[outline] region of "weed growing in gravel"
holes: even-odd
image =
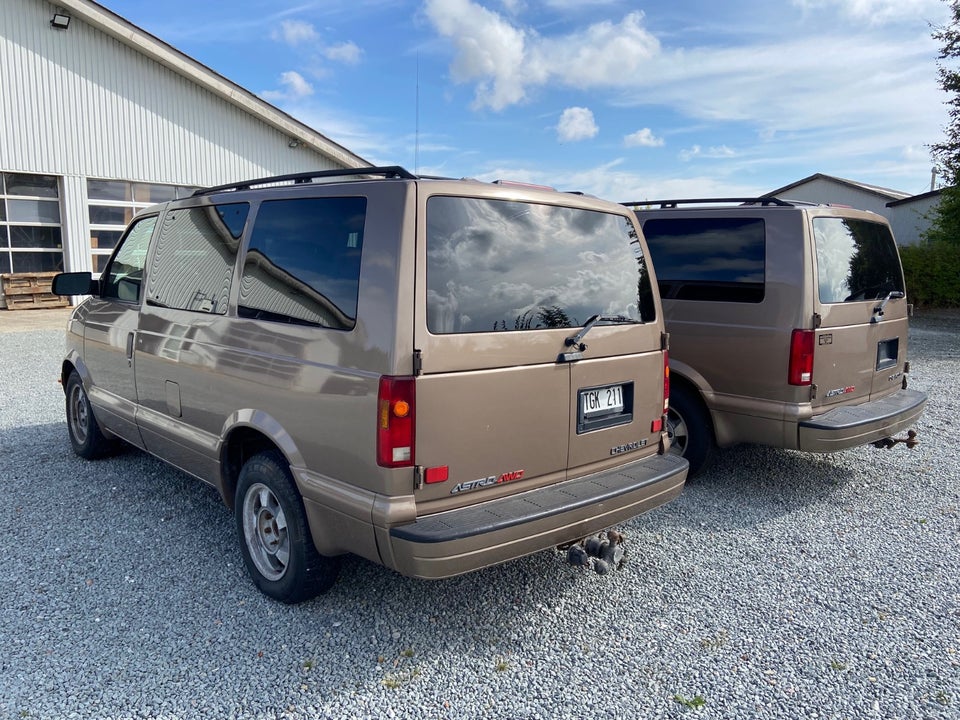
[[[418,666],[409,664],[410,659],[414,657],[415,653],[413,648],[406,648],[400,652],[396,658],[392,661],[393,672],[386,673],[381,681],[382,685],[389,689],[395,689],[411,681],[420,676],[421,672]],[[382,664],[386,662],[386,658],[380,654],[377,659],[378,664]]]
[[[418,667],[409,668],[411,669],[393,673],[389,673],[383,678],[382,682],[383,686],[389,689],[396,689],[420,676],[420,671]]]
[[[830,663],[831,668],[836,671],[844,671],[848,669],[848,665],[844,662],[834,659]]]
[[[942,691],[937,691],[936,699],[941,705],[948,706],[951,704],[951,699],[949,695]]]
[[[309,672],[316,667],[316,660],[312,658],[308,658],[303,662],[302,666],[305,672]]]
[[[716,650],[725,646],[729,638],[727,632],[722,630],[713,636],[700,639],[700,646],[705,649]]]
[[[706,705],[706,700],[699,694],[689,699],[680,694],[675,694],[673,697],[674,701],[684,706],[689,709],[699,710]]]
[[[498,657],[495,664],[495,672],[504,672],[510,668],[510,664],[509,661],[502,657]]]

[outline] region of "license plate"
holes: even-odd
[[[603,387],[580,391],[580,402],[582,415],[586,418],[602,415],[621,413],[624,408],[624,394],[622,385],[618,384]]]

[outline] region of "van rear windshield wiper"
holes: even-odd
[[[642,322],[622,315],[607,315],[597,314],[590,317],[580,330],[575,335],[565,338],[564,344],[569,350],[560,354],[557,362],[569,362],[581,359],[583,351],[588,347],[582,341],[586,334],[599,323],[614,324],[638,324]]]
[[[895,290],[888,293],[881,303],[873,308],[873,315],[871,319],[871,323],[875,323],[879,322],[879,317],[884,316],[884,306],[892,299],[901,299],[905,297],[904,292]]]

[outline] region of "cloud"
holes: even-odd
[[[806,13],[819,13],[834,8],[844,15],[854,19],[876,25],[905,18],[926,17],[938,14],[943,5],[941,0],[792,0],[792,4]]]
[[[323,52],[324,56],[330,60],[351,65],[356,65],[360,60],[362,54],[362,50],[352,42],[348,42],[350,41],[327,47]]]
[[[304,98],[313,94],[313,87],[300,74],[295,71],[287,71],[282,74],[279,81],[283,89],[262,92],[262,96],[269,101],[296,100]]]
[[[291,20],[282,21],[279,29],[272,32],[271,37],[275,40],[281,41],[291,46],[299,45],[303,43],[315,41],[319,37],[312,24],[301,21]]]
[[[655,136],[650,128],[644,128],[624,137],[624,143],[626,147],[662,147],[665,143],[664,139]]]
[[[600,130],[595,122],[593,113],[588,108],[578,107],[572,107],[564,110],[557,126],[558,139],[562,142],[574,142],[595,137]]]
[[[699,145],[695,144],[691,148],[682,150],[679,154],[680,159],[685,162],[695,158],[705,158],[710,159],[731,158],[736,156],[735,151],[725,145],[712,147],[705,150]]]
[[[591,25],[583,31],[545,39],[535,29],[516,26],[499,14],[468,0],[427,0],[425,8],[426,15],[439,34],[452,40],[456,50],[450,69],[453,80],[459,83],[476,82],[473,107],[500,110],[525,100],[530,89],[552,84],[584,89],[600,86],[622,85],[622,78],[636,72],[641,65],[659,52],[659,44],[655,37],[643,28],[643,12],[630,13],[619,23],[604,21]]]

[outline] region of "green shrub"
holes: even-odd
[[[960,307],[960,244],[943,240],[934,240],[921,244],[899,248],[905,279],[908,298],[916,307],[929,308],[949,308]]]

